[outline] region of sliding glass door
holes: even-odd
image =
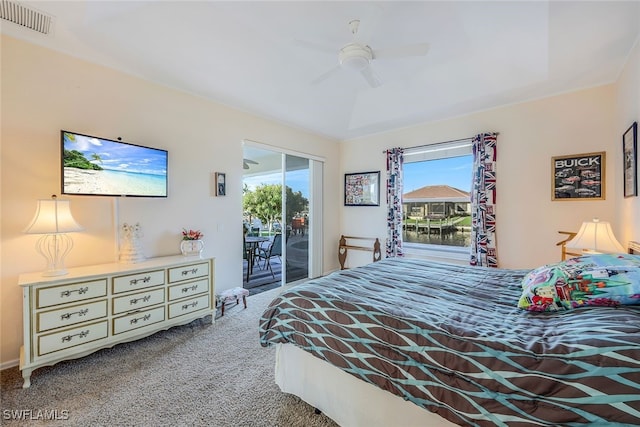
[[[243,229],[245,233],[244,244],[255,245],[255,252],[246,255],[243,265],[244,287],[255,289],[280,285],[320,275],[322,264],[321,211],[320,197],[313,194],[321,194],[322,184],[322,162],[300,155],[281,152],[261,145],[244,145],[243,203]],[[257,245],[253,241],[261,241]],[[252,263],[250,268],[249,259]]]
[[[285,284],[307,278],[309,274],[309,250],[310,190],[309,159],[301,157],[284,154],[284,215],[287,233],[286,240],[286,265]]]

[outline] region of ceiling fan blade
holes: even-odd
[[[371,65],[367,66],[361,70],[361,73],[369,85],[374,88],[378,87],[382,85],[382,82],[378,75],[376,74]]]
[[[332,68],[326,72],[322,74],[313,80],[312,80],[311,84],[317,84],[327,79],[340,70],[340,66],[336,64],[336,66]]]
[[[373,51],[373,59],[389,59],[406,57],[417,56],[422,56],[426,55],[429,49],[429,43],[419,43],[410,45],[395,47],[396,48],[377,49]]]

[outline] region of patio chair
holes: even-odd
[[[275,275],[272,269],[270,261],[272,257],[278,257],[278,259],[281,259],[282,251],[282,233],[276,233],[273,239],[267,249],[259,248],[258,255],[259,259],[264,259],[264,265],[263,269],[268,268],[271,272],[273,278],[275,278]]]

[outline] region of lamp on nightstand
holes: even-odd
[[[624,253],[625,250],[615,237],[612,230],[609,222],[601,221],[596,217],[590,222],[584,222],[576,236],[566,243],[566,248],[581,251],[584,253]]]
[[[24,232],[30,234],[44,234],[38,241],[36,247],[37,252],[43,256],[47,261],[47,269],[43,272],[43,276],[56,276],[65,275],[67,272],[64,266],[64,259],[71,250],[73,246],[73,240],[65,233],[80,231],[84,229],[75,221],[70,211],[70,202],[67,200],[58,200],[54,194],[51,199],[38,200],[37,209],[33,219]]]

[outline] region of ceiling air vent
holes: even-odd
[[[53,17],[45,14],[37,10],[14,1],[4,0],[0,0],[0,18],[18,25],[46,35],[50,34],[52,29]]]

